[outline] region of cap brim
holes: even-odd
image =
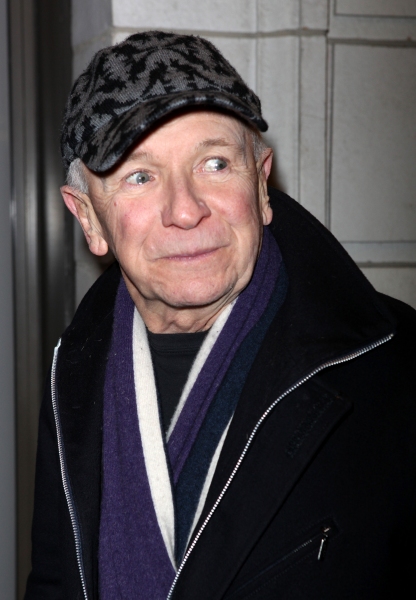
[[[98,130],[90,140],[82,145],[78,155],[87,167],[96,173],[104,172],[112,168],[122,157],[128,149],[163,118],[176,111],[187,108],[204,107],[221,110],[233,113],[238,117],[253,125],[262,132],[268,129],[267,123],[255,109],[251,110],[247,104],[224,92],[197,90],[199,91],[189,91],[167,96],[157,97],[132,107],[118,118],[114,118]]]

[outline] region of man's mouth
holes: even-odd
[[[163,257],[168,260],[177,261],[186,261],[201,260],[205,258],[208,258],[214,254],[219,248],[215,247],[217,248],[201,249],[190,252],[186,252],[175,254],[170,255]]]

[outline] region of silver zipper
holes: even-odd
[[[329,533],[331,529],[330,527],[323,527],[322,530],[322,535],[318,552],[317,559],[318,561],[322,561],[326,552],[326,550],[328,545]]]
[[[322,561],[326,552],[330,534],[332,528],[329,526],[325,526],[321,528],[320,532],[314,535],[309,539],[277,560],[262,572],[261,575],[265,572],[275,568],[277,566],[287,568],[286,563],[298,554],[306,549],[307,553],[311,553],[315,548],[309,549],[309,546],[319,541],[320,542],[317,557],[317,561]],[[244,584],[233,592],[230,597],[238,596],[240,592],[247,585]],[[251,583],[255,582],[256,578],[255,576],[250,582]]]
[[[261,425],[280,401],[311,378],[321,371],[332,366],[350,361],[372,350],[393,338],[395,334],[391,334],[374,343],[366,347],[341,358],[329,361],[316,368],[310,373],[289,388],[275,400],[263,414],[256,424],[230,476],[221,492],[185,554],[178,569],[166,600],[170,600],[179,577],[189,557],[196,545],[203,532],[229,487],[237,472],[256,434]]]
[[[51,389],[52,403],[56,427],[61,474],[63,486],[68,507],[74,536],[77,562],[80,575],[84,598],[86,600],[88,600],[82,556],[81,541],[79,526],[77,520],[69,483],[64,454],[62,434],[57,403],[56,384],[56,380],[55,376],[58,353],[59,348],[61,344],[61,338],[54,350],[51,375]]]

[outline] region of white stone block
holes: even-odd
[[[113,26],[118,27],[125,27],[145,29],[189,30],[194,31],[219,31],[254,32],[256,28],[256,3],[252,0],[234,0],[230,3],[223,0],[211,0],[207,2],[195,2],[195,0],[154,0],[150,2],[142,0],[113,0]]]
[[[308,29],[318,29],[322,30],[327,28],[328,20],[328,0],[257,0],[258,8],[258,30],[262,32],[278,32],[287,30]]]
[[[359,263],[363,266],[366,266],[361,263],[369,263],[375,264],[380,263],[399,263],[402,267],[404,263],[412,263],[416,265],[416,242],[343,242],[344,249],[350,254],[354,261]]]
[[[416,38],[416,20],[413,18],[399,18],[401,17],[388,18],[384,16],[372,16],[355,15],[349,16],[342,14],[337,14],[337,9],[336,0],[330,0],[329,37],[333,39],[349,39],[380,40],[393,41],[397,40],[405,42],[415,40]],[[361,4],[363,0],[356,0]],[[378,4],[380,0],[374,0]],[[392,3],[397,0],[391,0]]]
[[[297,199],[298,195],[299,147],[298,149],[299,113],[299,61],[300,39],[295,36],[281,37],[265,38],[258,40],[258,81],[257,90],[262,103],[264,117],[269,125],[269,130],[265,135],[265,139],[274,149],[275,163],[271,182]]]
[[[329,16],[328,12],[329,10],[329,0],[301,0],[301,28],[325,30],[328,28]]]
[[[266,32],[296,29],[300,27],[300,0],[257,0],[258,10],[258,30]]]
[[[299,201],[304,206],[322,222],[325,222],[326,148],[326,60],[327,46],[325,36],[301,38],[300,110],[300,162]]]
[[[384,17],[416,17],[416,4],[414,0],[336,0],[336,14],[343,15],[381,16]]]
[[[411,267],[407,268],[376,268],[366,268],[362,269],[363,273],[377,290],[388,295],[403,301],[416,309],[416,268]]]
[[[333,129],[331,188],[331,220],[333,233],[343,241],[411,241],[416,239],[416,171],[415,167],[416,145],[415,127],[416,117],[416,48],[402,48],[340,45],[335,47]]]
[[[72,0],[71,5],[72,16],[71,17],[71,27],[72,45],[73,47],[86,42],[90,42],[93,37],[100,36],[112,25],[111,4],[111,0]]]

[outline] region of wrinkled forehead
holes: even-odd
[[[141,149],[145,149],[150,145],[154,148],[163,147],[165,141],[174,137],[179,147],[185,142],[190,141],[190,148],[200,148],[214,146],[234,146],[238,152],[247,155],[252,154],[251,128],[241,120],[231,114],[220,111],[198,109],[178,112],[161,120],[148,132],[137,141],[123,156],[118,165],[127,161]]]

